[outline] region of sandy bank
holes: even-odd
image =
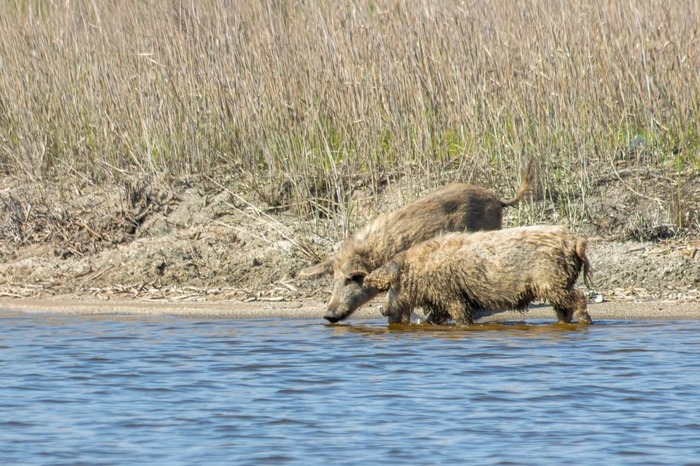
[[[236,302],[232,301],[202,302],[115,300],[102,301],[98,300],[73,299],[65,297],[53,297],[44,299],[0,299],[0,312],[9,311],[32,313],[53,313],[69,315],[125,314],[130,315],[195,317],[241,319],[322,319],[325,307],[324,303],[316,301],[282,302]],[[588,305],[593,320],[693,320],[700,319],[700,302],[665,301],[632,302],[614,301]],[[499,314],[490,319],[502,320],[554,319],[554,312],[549,306],[533,306],[528,313],[522,314],[511,312]],[[356,320],[381,318],[378,301],[355,312],[352,318]]]

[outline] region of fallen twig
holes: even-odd
[[[81,291],[86,283],[99,277],[116,266],[117,265],[113,264],[104,268],[96,273],[85,279],[79,286],[76,291]]]

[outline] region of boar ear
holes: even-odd
[[[385,291],[389,289],[394,281],[398,279],[400,271],[400,264],[394,261],[390,261],[380,268],[375,270],[365,278],[363,286],[367,288],[371,287],[376,288],[381,291]]]
[[[393,260],[385,264],[384,268],[389,280],[392,282],[396,281],[399,277],[401,268],[403,263],[396,260]]]
[[[358,258],[354,258],[349,261],[344,265],[342,267],[342,273],[348,277],[354,279],[359,276],[364,277],[368,274],[368,268],[366,264],[363,260]]]
[[[325,261],[315,265],[305,268],[301,270],[297,273],[297,278],[304,279],[309,279],[332,273],[333,271],[334,258],[330,258]]]

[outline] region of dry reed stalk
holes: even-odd
[[[235,177],[243,171],[256,179],[277,183],[290,178],[299,208],[318,215],[313,205],[322,203],[344,233],[353,227],[353,182],[368,178],[375,193],[392,173],[420,179],[424,188],[466,178],[504,192],[514,190],[523,159],[537,157],[545,197],[556,194],[561,215],[574,219],[583,214],[572,205],[585,194],[596,173],[621,160],[632,166],[651,166],[680,173],[688,167],[699,169],[700,40],[695,29],[700,22],[700,3],[692,0],[669,2],[641,0],[635,2],[562,0],[555,2],[510,1],[472,2],[412,0],[338,3],[331,0],[291,1],[133,1],[117,2],[19,0],[0,3],[0,170],[45,184],[77,175],[96,183],[132,176],[163,177],[225,171]]]

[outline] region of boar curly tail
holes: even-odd
[[[578,258],[582,263],[584,283],[589,289],[593,288],[591,266],[589,261],[585,252],[587,245],[587,240],[583,238],[577,238],[576,240],[575,251]]]
[[[502,207],[508,207],[516,205],[519,201],[527,195],[532,187],[535,177],[535,161],[533,157],[529,162],[526,169],[523,172],[523,177],[522,182],[517,192],[515,197],[509,200],[500,200]]]

